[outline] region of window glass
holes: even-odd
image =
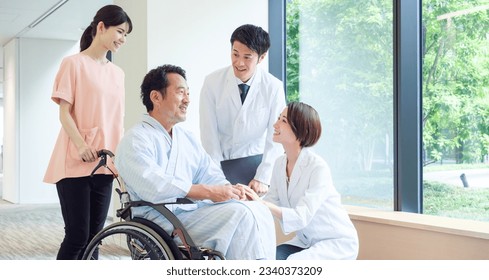
[[[367,1],[347,0],[287,0],[286,13],[286,53],[287,97],[289,101],[300,100],[313,106],[320,113],[323,129],[323,134],[315,149],[328,163],[331,169],[334,183],[345,204],[365,206],[393,210],[393,32],[393,13],[392,0]]]
[[[423,111],[423,210],[425,214],[489,221],[489,169],[488,161],[489,139],[489,1],[440,0],[424,0],[422,13],[423,39]]]

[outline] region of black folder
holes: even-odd
[[[264,155],[261,154],[257,155],[240,158],[234,159],[221,161],[221,166],[226,178],[231,184],[235,184],[239,183],[247,185],[254,177],[256,173],[257,168],[261,162]]]

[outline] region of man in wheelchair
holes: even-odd
[[[190,101],[185,72],[182,68],[172,65],[163,65],[148,72],[141,85],[141,99],[147,110],[148,114],[143,115],[142,121],[126,133],[116,150],[115,165],[132,200],[142,200],[154,203],[172,202],[179,198],[185,197],[193,200],[195,204],[173,205],[171,209],[185,227],[196,244],[219,251],[228,259],[275,259],[276,241],[273,217],[267,207],[258,202],[246,201],[244,185],[231,185],[226,179],[221,169],[205,151],[196,137],[189,131],[177,124],[186,120],[187,109]],[[132,209],[132,215],[153,221],[170,234],[174,227],[157,211],[149,207],[137,207]]]

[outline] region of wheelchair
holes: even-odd
[[[108,259],[135,260],[225,260],[223,254],[210,248],[201,247],[196,245],[181,222],[166,206],[170,204],[189,204],[194,203],[190,200],[185,198],[179,198],[175,202],[167,203],[155,204],[145,201],[131,201],[129,195],[124,189],[123,185],[116,174],[107,166],[107,161],[108,157],[113,158],[114,154],[110,151],[106,150],[101,150],[97,152],[100,159],[98,164],[92,172],[91,177],[100,167],[104,167],[110,170],[116,179],[119,186],[116,190],[120,198],[121,208],[116,211],[116,215],[120,221],[107,226],[94,236],[87,246],[82,259],[87,260],[104,260]],[[174,229],[170,235],[162,228],[151,221],[140,217],[132,217],[131,212],[132,207],[148,206],[153,208],[163,215],[172,224]],[[177,245],[175,238],[179,237],[181,245]]]

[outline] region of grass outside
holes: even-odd
[[[431,215],[474,220],[483,221],[489,221],[489,188],[464,188],[431,181],[423,181],[423,213]],[[370,207],[385,210],[393,210],[393,184],[392,175],[387,171],[364,174],[357,174],[354,176],[341,176],[335,180],[335,184],[342,197],[342,201],[344,204]],[[425,167],[425,172],[465,169],[472,168],[488,168],[488,164],[479,166],[467,165],[452,165],[447,165],[431,166],[428,171]]]
[[[489,221],[489,189],[484,188],[482,189],[462,188],[435,182],[424,181],[424,213],[432,215],[483,221]]]

